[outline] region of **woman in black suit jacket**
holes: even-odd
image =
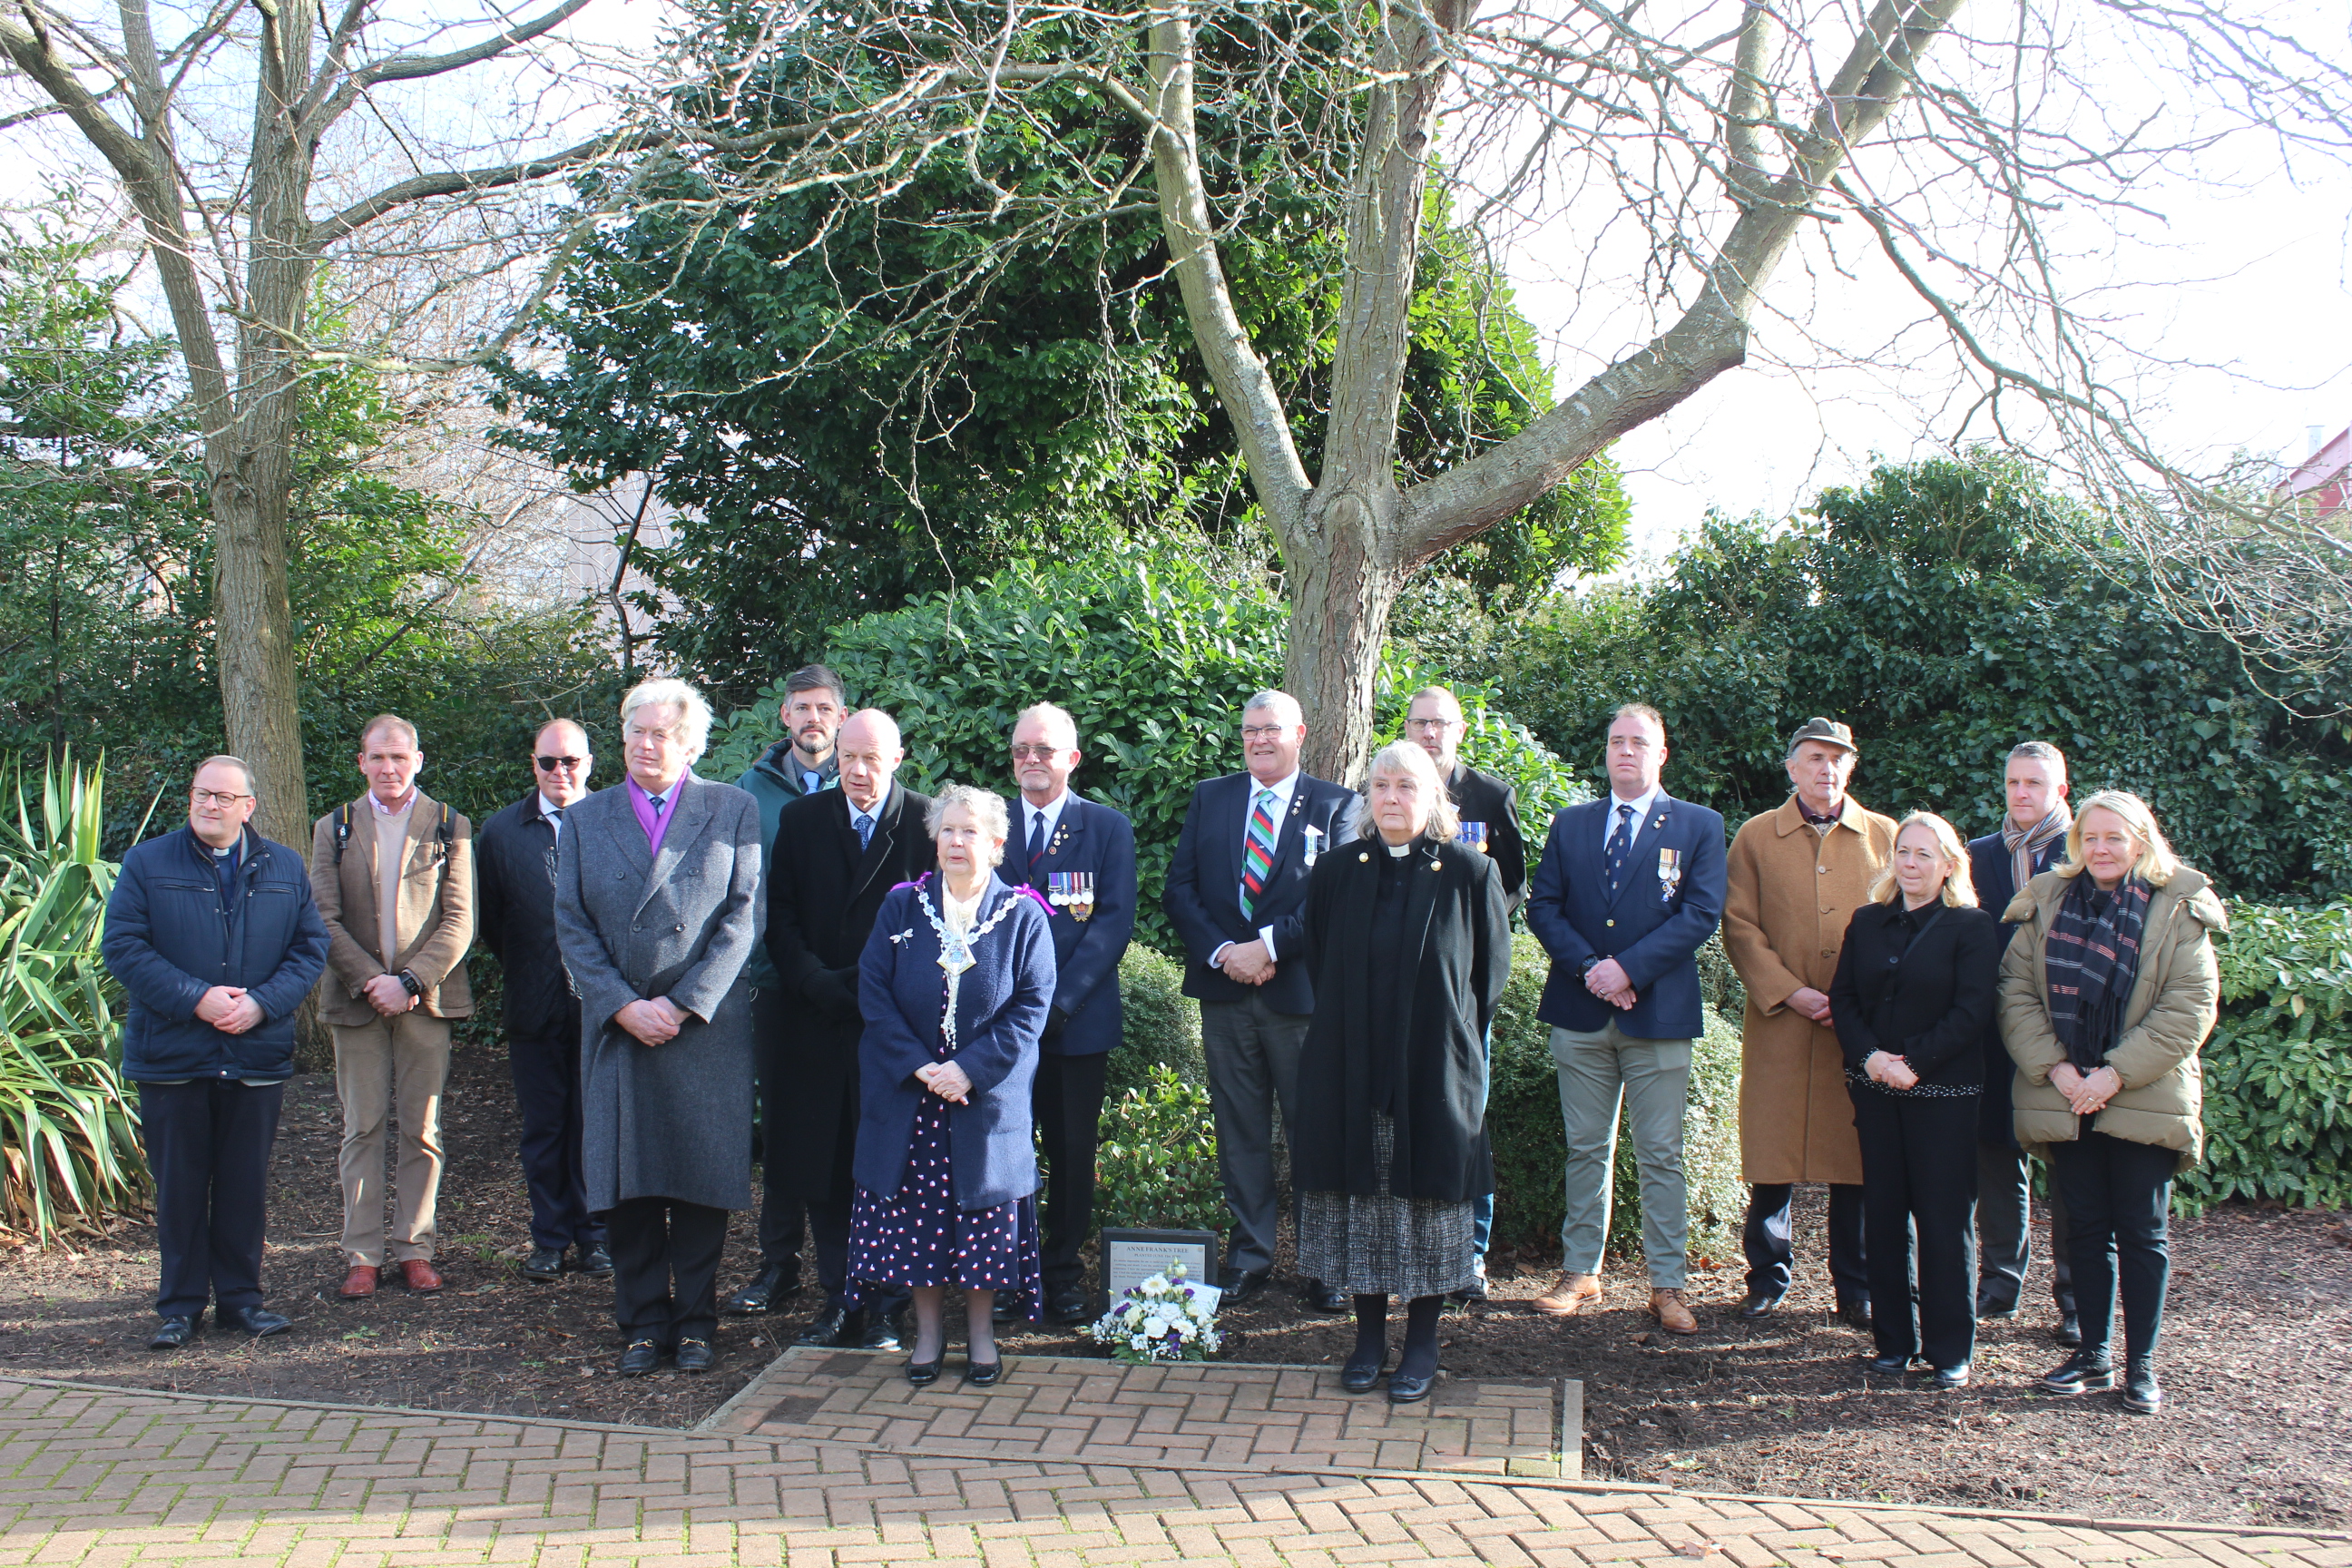
[[[2002,931],[1994,915],[1977,908],[1967,853],[1958,832],[1941,816],[1916,811],[1900,823],[1892,860],[1850,922],[1830,994],[1833,1025],[1844,1056],[1863,1161],[1865,1243],[1878,1372],[1897,1376],[1923,1356],[1934,1369],[1937,1387],[1957,1388],[1969,1383],[1973,1351],[1977,1100],[1984,1077],[1980,1042],[1996,1009]],[[1912,1285],[1916,1226],[1917,1289]]]

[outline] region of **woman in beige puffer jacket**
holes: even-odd
[[[2004,1042],[2015,1064],[2013,1124],[2021,1144],[2047,1160],[2072,1221],[2071,1254],[2083,1345],[2039,1384],[2054,1394],[2113,1386],[2111,1341],[2116,1294],[2120,1283],[2126,1349],[2124,1404],[2136,1413],[2152,1414],[2163,1401],[2152,1367],[2169,1273],[2167,1226],[2171,1177],[2201,1156],[2201,1076],[2197,1054],[2217,1020],[2220,987],[2212,935],[2226,929],[2226,916],[2206,877],[2179,862],[2145,803],[2126,792],[2101,792],[2081,805],[2069,835],[2065,864],[2032,879],[2002,916],[2015,929],[2003,959],[2000,1016]]]

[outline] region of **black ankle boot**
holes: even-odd
[[[1350,1394],[1367,1393],[1377,1384],[1386,1363],[1386,1335],[1389,1298],[1385,1295],[1358,1295],[1353,1299],[1358,1330],[1357,1342],[1340,1373],[1342,1390]]]
[[[2127,1358],[2122,1401],[2127,1410],[2138,1415],[2154,1415],[2161,1407],[2164,1396],[2153,1370],[2152,1355],[2132,1355]]]
[[[1409,1303],[1407,1332],[1398,1365],[1390,1381],[1389,1397],[1393,1404],[1413,1403],[1426,1397],[1433,1383],[1438,1363],[1438,1325],[1444,1300],[1443,1296],[1416,1297]]]
[[[2074,1394],[2112,1386],[2115,1381],[2114,1371],[2108,1352],[2105,1347],[2095,1349],[2086,1347],[2077,1351],[2063,1363],[2039,1380],[2038,1386],[2042,1391],[2055,1394]]]

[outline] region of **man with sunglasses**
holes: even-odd
[[[577,722],[561,718],[542,726],[532,746],[536,789],[488,819],[477,837],[478,927],[481,940],[504,967],[504,1021],[511,1074],[522,1122],[520,1155],[531,1207],[531,1251],[521,1268],[525,1279],[544,1284],[561,1279],[569,1252],[575,1271],[600,1279],[613,1272],[604,1227],[588,1212],[582,1164],[581,1019],[559,952],[553,911],[555,871],[567,810],[589,795],[593,761],[588,736]]]
[[[220,1321],[256,1338],[285,1331],[290,1320],[262,1308],[261,1271],[268,1174],[286,1080],[294,1071],[295,1013],[325,966],[329,942],[300,856],[248,827],[256,802],[251,770],[238,758],[218,754],[201,763],[192,781],[186,825],[131,848],[108,899],[102,956],[129,997],[122,1038],[122,1074],[139,1085],[142,1141],[154,1183],[160,1273],[153,1351],[179,1349],[194,1334],[208,1303]]]

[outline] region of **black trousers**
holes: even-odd
[[[1761,1184],[1751,1185],[1751,1199],[1743,1229],[1743,1248],[1748,1267],[1745,1286],[1751,1294],[1777,1296],[1786,1292],[1794,1278],[1790,1213],[1793,1184]],[[1829,1188],[1828,1236],[1830,1270],[1840,1304],[1869,1302],[1862,1186],[1832,1184]]]
[[[531,1235],[534,1246],[560,1251],[604,1243],[604,1228],[588,1211],[582,1164],[583,1138],[580,1064],[581,1037],[576,1026],[562,1035],[541,1037],[508,1037],[509,1065],[522,1125],[519,1154],[531,1206]]]
[[[753,991],[751,1004],[759,1104],[756,1121],[762,1190],[759,1238],[761,1268],[782,1269],[788,1282],[799,1281],[806,1231],[803,1197],[788,1161],[781,1153],[790,1141],[782,1111],[792,1089],[782,1057],[792,1013],[780,983],[770,983]]]
[[[261,1306],[260,1270],[265,1234],[267,1180],[283,1099],[283,1083],[252,1088],[233,1079],[207,1079],[175,1084],[143,1083],[139,1086],[142,1141],[155,1185],[154,1204],[160,1258],[158,1315],[196,1317],[211,1300],[223,1310]]]
[[[2115,1303],[2120,1290],[2127,1354],[2152,1357],[2159,1339],[2168,1279],[2168,1208],[2170,1184],[2179,1158],[2174,1150],[2117,1140],[2090,1130],[2085,1123],[2075,1142],[2049,1145],[2054,1184],[2063,1193],[2069,1215],[2074,1279],[2084,1350],[2097,1351],[2111,1345]]]
[[[1911,1099],[1850,1085],[1864,1168],[1864,1232],[1874,1338],[1882,1357],[1923,1355],[1937,1369],[1957,1366],[1972,1361],[1975,1326],[1975,1215],[1978,1105],[1975,1097]]]
[[[1107,1076],[1108,1052],[1072,1057],[1041,1055],[1033,1085],[1033,1119],[1042,1142],[1047,1168],[1041,1220],[1044,1284],[1048,1296],[1083,1285],[1086,1274],[1079,1255],[1091,1227],[1097,1176],[1096,1153]]]
[[[684,1337],[711,1342],[718,1322],[717,1276],[729,1220],[728,1210],[662,1197],[641,1197],[625,1201],[604,1214],[614,1270],[614,1321],[629,1341],[650,1339],[669,1351]]]
[[[1978,1297],[1988,1307],[2008,1310],[2019,1306],[2032,1259],[2030,1158],[2013,1146],[1979,1141],[1977,1147],[1978,1184]],[[2075,1312],[2066,1207],[2054,1181],[2045,1205],[2051,1227],[2052,1287],[2054,1302],[2061,1315]]]

